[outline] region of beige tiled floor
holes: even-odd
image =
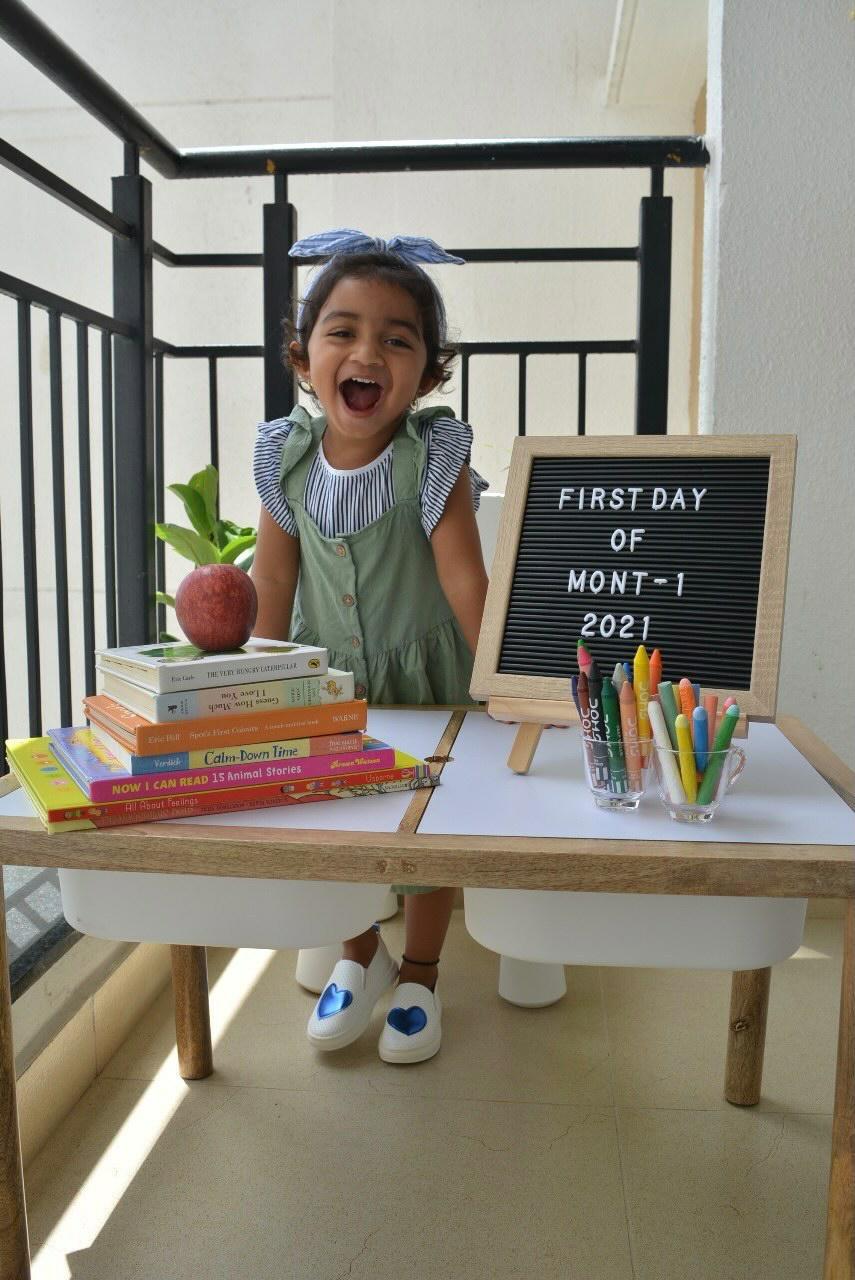
[[[548,1010],[526,1011],[506,1006],[496,995],[497,959],[470,940],[456,912],[443,962],[444,1046],[435,1061],[396,1069],[380,1063],[375,1048],[382,1012],[361,1042],[337,1055],[315,1057],[302,1035],[312,999],[293,984],[294,953],[211,952],[212,1012],[217,1070],[209,1080],[186,1085],[176,1077],[169,993],[152,1008],[28,1171],[34,1280],[360,1280],[748,1280],[810,1280],[821,1272],[841,948],[840,919],[810,919],[802,952],[773,972],[763,1101],[757,1109],[732,1109],[721,1099],[729,978],[722,973],[568,969],[568,997]],[[383,926],[392,950],[401,943],[401,919]]]

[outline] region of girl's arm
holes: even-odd
[[[258,598],[258,612],[253,634],[261,638],[284,640],[289,638],[292,611],[299,570],[299,540],[284,531],[262,505],[259,521],[257,542],[251,572]]]
[[[441,587],[456,617],[471,652],[475,653],[480,629],[488,583],[474,511],[468,466],[464,465],[449,495],[443,514],[432,532],[431,541]]]

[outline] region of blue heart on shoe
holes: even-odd
[[[387,1017],[388,1024],[399,1032],[408,1036],[416,1034],[424,1029],[428,1021],[426,1012],[420,1006],[413,1006],[406,1009],[398,1007],[391,1010]]]
[[[323,1019],[335,1015],[346,1008],[352,1003],[353,997],[351,991],[344,989],[339,989],[335,983],[331,983],[324,991],[319,1000],[317,1010],[318,1018]]]

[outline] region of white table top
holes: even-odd
[[[396,832],[415,792],[403,791],[393,793],[295,806],[286,806],[181,819],[180,823],[244,827],[248,826],[310,830],[355,830],[392,833]],[[420,758],[433,754],[452,714],[446,709],[396,710],[373,708],[369,711],[369,733],[398,749]],[[17,816],[34,816],[34,810],[22,788],[18,788],[0,799],[0,815]]]
[[[578,730],[552,728],[543,732],[529,775],[515,775],[506,764],[518,727],[495,722],[483,714],[468,714],[451,751],[452,757],[419,825],[419,834],[456,835],[538,836],[601,839],[631,838],[635,840],[762,843],[855,844],[855,815],[775,725],[751,724],[747,739],[739,743],[747,753],[746,769],[710,823],[702,826],[674,822],[667,816],[656,795],[655,780],[635,813],[616,813],[597,809],[584,781]]]

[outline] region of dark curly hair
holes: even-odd
[[[298,364],[308,363],[308,342],[326,301],[337,284],[347,278],[379,280],[403,289],[414,299],[419,313],[426,350],[425,377],[436,379],[436,386],[445,386],[452,376],[451,366],[457,354],[457,347],[448,339],[445,309],[440,293],[429,276],[419,268],[388,251],[336,255],[316,278],[314,285],[302,301],[297,320],[286,317],[283,323],[282,361],[299,373]],[[291,342],[297,343],[297,353],[291,354]],[[303,390],[312,390],[301,382]]]

